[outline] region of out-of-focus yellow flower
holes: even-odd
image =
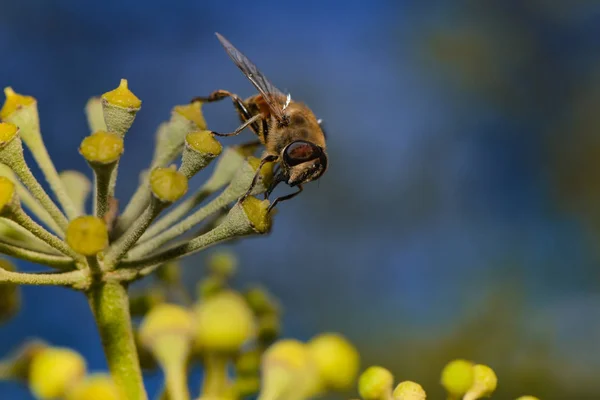
[[[515,400],[540,400],[539,398],[532,396],[527,395],[525,396],[521,396]]]
[[[1,323],[9,319],[17,313],[20,303],[20,293],[18,284],[6,282],[7,283],[0,283],[0,323]],[[15,271],[16,269],[15,265],[10,261],[0,258],[0,269],[8,271]]]
[[[397,385],[392,394],[393,400],[426,400],[426,393],[420,384],[412,381],[403,381]]]
[[[195,308],[196,322],[196,343],[199,348],[217,352],[235,352],[255,334],[255,326],[254,317],[250,309],[242,297],[235,292],[227,290],[217,293],[200,302]]]
[[[185,105],[181,105],[174,107],[175,114],[183,116],[186,119],[192,122],[201,130],[206,130],[206,123],[202,111],[200,102],[195,102],[190,104]]]
[[[469,361],[461,359],[457,359],[450,362],[446,365],[442,371],[441,378],[441,383],[451,397],[461,398],[472,386],[474,381],[474,376],[473,363]]]
[[[207,263],[210,273],[220,276],[224,278],[229,278],[234,275],[237,269],[238,264],[238,260],[235,254],[229,251],[224,250],[220,250],[211,254],[208,259]]]
[[[106,374],[93,374],[86,377],[72,388],[66,395],[65,400],[126,400],[110,376]]]
[[[321,380],[325,390],[332,390],[341,391],[350,389],[355,383],[358,372],[360,360],[358,352],[351,343],[342,336],[336,333],[325,333],[317,336],[308,342],[308,348],[317,366]]]
[[[364,371],[359,378],[358,388],[360,396],[365,400],[388,400],[392,394],[392,387],[394,379],[390,371],[380,366],[371,366]]]
[[[74,387],[84,376],[86,371],[86,363],[82,356],[76,352],[70,349],[54,347],[49,347],[37,353],[34,357],[30,367],[29,382],[29,386],[34,395],[39,399],[45,400],[62,398],[70,388]]]
[[[491,396],[497,387],[497,378],[495,372],[487,365],[478,364],[474,366],[473,365],[474,381],[472,386],[464,396],[464,400],[474,400]]]
[[[275,343],[267,349],[263,356],[262,365],[262,386],[260,396],[262,398],[272,398],[292,400],[302,400],[312,397],[318,392],[319,378],[316,364],[311,356],[307,345],[299,341],[290,339],[285,339]]]

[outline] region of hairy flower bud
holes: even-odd
[[[152,192],[156,198],[163,202],[168,203],[174,202],[184,196],[188,188],[188,181],[184,175],[172,168],[156,168],[151,172],[150,181]]]
[[[128,88],[128,83],[126,79],[121,79],[119,86],[115,89],[102,95],[102,104],[104,112],[104,118],[107,128],[112,132],[114,132],[123,137],[132,125],[136,114],[141,109],[141,100],[134,95]]]

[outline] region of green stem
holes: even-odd
[[[116,383],[124,392],[128,400],[147,400],[147,395],[144,388],[141,371],[134,339],[129,308],[128,296],[125,286],[116,282],[105,282],[92,287],[87,293],[90,306],[94,314],[111,374]]]
[[[94,215],[102,219],[109,210],[109,199],[113,194],[114,187],[111,187],[111,178],[116,175],[116,168],[117,162],[109,165],[92,165],[94,172],[95,179],[94,192],[95,190],[94,199]]]
[[[44,253],[21,247],[13,243],[8,242],[4,239],[0,239],[0,253],[8,255],[35,263],[60,269],[68,269],[73,267],[75,263],[73,259],[61,256]]]
[[[50,285],[55,286],[80,287],[85,284],[86,276],[83,271],[78,270],[74,271],[58,273],[26,273],[7,271],[0,268],[0,283],[12,283],[24,285]]]
[[[227,357],[220,354],[208,354],[204,360],[204,375],[202,387],[202,398],[221,398],[229,387],[229,379],[227,373]]]

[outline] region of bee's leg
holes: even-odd
[[[274,155],[266,155],[261,161],[258,167],[250,185],[246,193],[241,197],[239,201],[241,202],[245,200],[250,194],[257,183],[260,176],[261,170],[264,165],[269,162],[274,162],[275,160],[276,162],[279,157]]]
[[[275,171],[274,172],[274,177],[272,182],[270,186],[266,192],[264,194],[264,199],[268,199],[273,190],[274,190],[279,183],[286,181],[286,177],[284,175],[281,171],[280,166],[280,164],[278,164]]]
[[[262,117],[261,113],[256,115],[247,120],[241,125],[233,132],[224,134],[213,131],[211,131],[211,133],[217,136],[226,137],[231,136],[235,136],[239,134],[247,127],[253,123],[260,120]]]
[[[300,183],[297,187],[298,187],[298,191],[295,192],[288,195],[282,196],[275,199],[272,204],[271,203],[268,209],[267,212],[270,212],[278,203],[283,201],[288,200],[296,196],[303,191],[303,187]]]
[[[216,90],[206,97],[195,97],[190,101],[193,103],[198,101],[207,103],[219,101],[229,97],[231,98],[234,105],[244,120],[251,118],[251,115],[242,99],[237,95],[228,91],[224,90]]]

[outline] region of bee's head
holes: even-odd
[[[282,152],[281,161],[282,166],[281,175],[279,179],[286,182],[289,186],[294,186],[316,180],[320,178],[326,170],[328,162],[325,150],[321,147],[313,143],[302,140],[297,140],[286,146]]]

